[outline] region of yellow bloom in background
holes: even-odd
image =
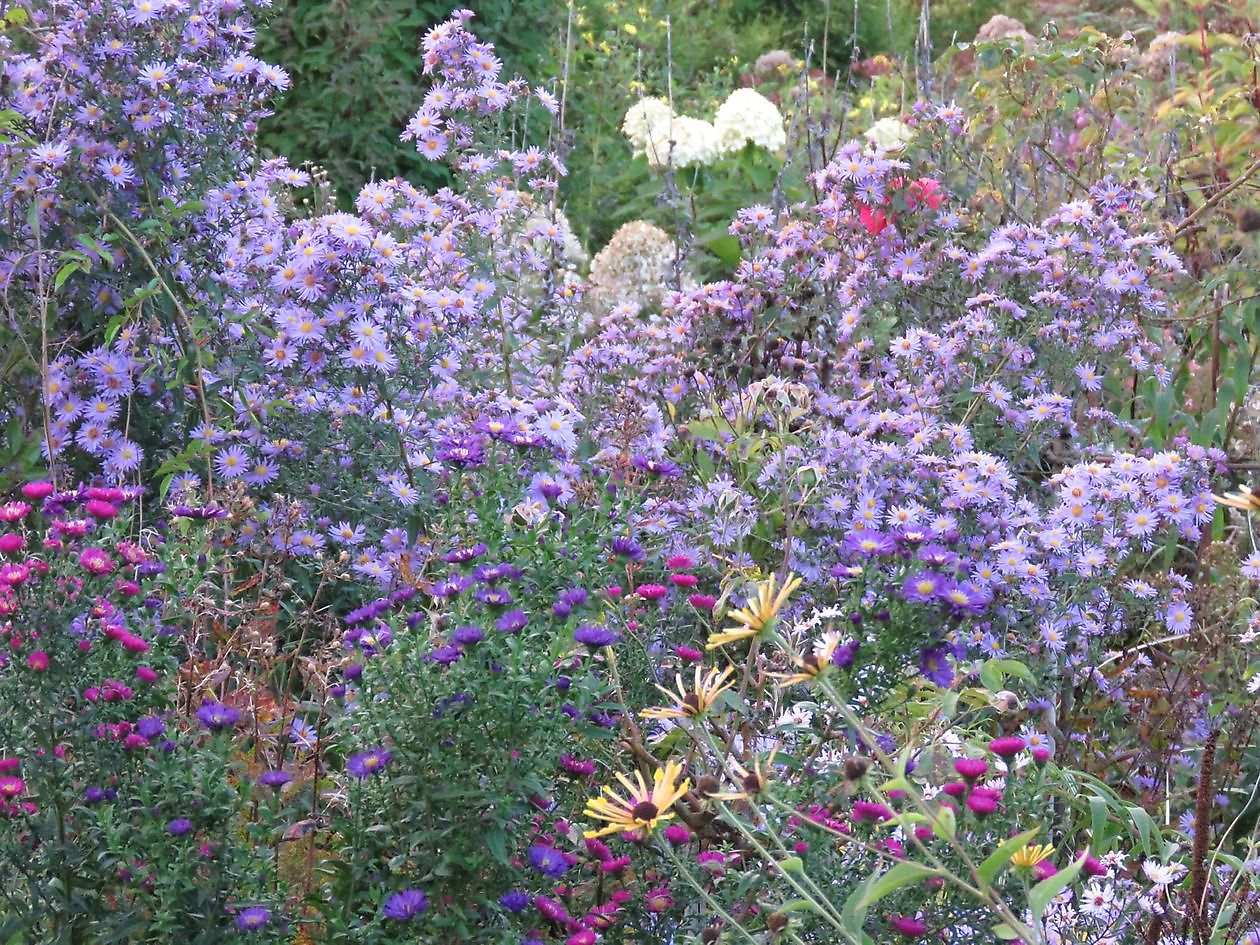
[[[728,614],[739,625],[712,636],[707,645],[707,649],[714,649],[727,643],[751,638],[762,632],[774,619],[792,593],[801,583],[801,579],[789,573],[782,587],[776,591],[776,577],[772,575],[757,585],[757,594],[749,598],[746,607]]]
[[[584,812],[587,817],[608,822],[609,826],[583,833],[586,838],[593,838],[609,834],[643,829],[650,832],[658,822],[674,817],[670,809],[690,788],[690,779],[677,783],[682,773],[681,764],[672,761],[655,771],[651,788],[646,783],[641,772],[634,772],[634,780],[619,772],[615,777],[627,791],[625,795],[618,794],[612,787],[605,786],[600,796],[588,800]]]
[[[1055,851],[1053,846],[1032,844],[1024,846],[1011,857],[1012,864],[1017,868],[1031,870],[1039,863],[1051,857]]]
[[[713,794],[708,796],[720,800],[752,800],[763,792],[771,780],[768,771],[779,751],[776,747],[765,759],[755,758],[751,769],[736,761],[731,760],[731,766],[740,786],[740,790]]]
[[[841,642],[839,633],[832,632],[824,636],[815,650],[801,657],[793,656],[792,659],[798,671],[794,673],[772,673],[771,677],[779,680],[777,687],[781,689],[800,683],[808,683],[815,679],[831,665],[832,658]]]
[[[734,671],[733,666],[722,669],[712,669],[702,676],[700,666],[695,667],[694,686],[691,692],[686,690],[681,674],[677,674],[675,678],[677,688],[676,692],[659,685],[655,687],[676,703],[670,706],[649,708],[639,713],[642,717],[652,719],[679,719],[694,718],[704,713],[717,697],[732,686],[730,679]]]
[[[1227,506],[1245,511],[1260,511],[1260,494],[1253,492],[1247,485],[1241,485],[1237,493],[1227,493],[1223,495],[1214,495],[1213,497],[1218,504]]]

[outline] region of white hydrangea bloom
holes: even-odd
[[[896,118],[888,117],[877,121],[863,134],[866,139],[883,150],[888,151],[900,150],[914,137],[914,131],[908,125]]]
[[[656,97],[644,97],[629,108],[623,118],[622,129],[637,153],[643,153],[646,149],[649,130],[657,125],[668,121],[672,114],[669,104],[663,99]]]
[[[664,121],[652,127],[647,133],[646,154],[649,165],[656,170],[662,169],[671,163],[676,167],[702,166],[713,162],[720,154],[720,141],[714,125],[706,121],[686,116],[676,116],[670,121]]]
[[[751,88],[743,88],[733,91],[718,109],[714,121],[714,126],[719,136],[721,153],[729,153],[741,149],[746,141],[770,151],[777,151],[786,147],[786,132],[783,117],[773,102]]]

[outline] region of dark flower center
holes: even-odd
[[[657,806],[650,801],[644,800],[636,804],[632,809],[631,813],[633,820],[641,822],[650,822],[658,817],[660,812]]]
[[[691,714],[698,714],[701,709],[700,697],[695,693],[688,693],[684,698],[682,702],[684,708]]]

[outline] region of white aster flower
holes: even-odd
[[[1152,859],[1146,859],[1142,865],[1143,871],[1149,881],[1158,886],[1167,886],[1176,882],[1184,876],[1187,868],[1183,865],[1174,863],[1162,864]]]

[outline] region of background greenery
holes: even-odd
[[[345,0],[282,0],[259,38],[259,57],[285,66],[294,84],[262,131],[263,147],[297,161],[319,161],[345,208],[366,180],[402,175],[426,187],[443,182],[442,170],[424,161],[397,135],[418,106],[419,40],[423,31],[459,5],[476,11],[478,34],[495,46],[509,70],[560,91],[557,79],[567,74],[565,141],[571,172],[565,195],[575,229],[592,250],[603,244],[620,221],[612,213],[624,205],[625,142],[618,128],[623,113],[640,94],[666,94],[669,82],[702,98],[682,103],[689,107],[711,106],[730,90],[731,75],[747,74],[758,55],[780,48],[802,59],[813,42],[812,67],[821,66],[824,35],[828,75],[842,74],[854,52],[863,59],[880,53],[909,54],[915,47],[921,4],[916,0],[823,0],[545,0],[380,0],[371,4]],[[996,11],[1019,17],[1030,13],[1030,0],[936,0],[931,4],[930,32],[934,49],[941,49],[955,37],[968,40]],[[667,19],[673,39],[669,56],[664,53]]]

